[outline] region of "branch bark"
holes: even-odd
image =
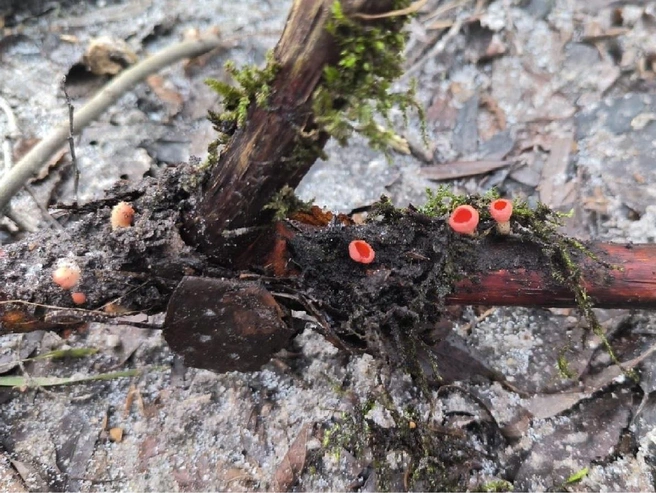
[[[572,292],[556,283],[548,269],[534,269],[521,266],[540,260],[540,253],[522,243],[523,257],[518,266],[511,268],[499,265],[494,258],[503,258],[514,253],[515,248],[502,244],[485,244],[479,252],[479,263],[488,263],[490,269],[470,276],[456,284],[454,293],[446,298],[448,304],[508,306],[575,307]],[[583,259],[584,286],[594,305],[603,308],[639,308],[656,309],[656,245],[610,244],[594,244],[591,249],[605,261],[618,268],[607,270],[587,257]]]
[[[328,139],[328,134],[318,130],[313,118],[312,95],[321,82],[324,67],[338,61],[339,51],[336,42],[325,28],[330,19],[333,0],[295,0],[281,38],[273,54],[280,67],[271,86],[272,96],[267,108],[252,104],[245,125],[237,130],[214,166],[199,206],[187,219],[186,230],[188,237],[204,251],[220,261],[235,265],[233,261],[237,251],[226,238],[224,231],[270,224],[273,213],[263,209],[284,186],[295,188],[319,156]],[[390,10],[393,2],[389,0],[346,0],[342,2],[345,13],[351,14],[375,14]]]

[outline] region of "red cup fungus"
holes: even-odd
[[[134,218],[135,213],[134,209],[131,204],[124,202],[120,202],[114,206],[111,212],[110,222],[113,231],[119,228],[127,228],[131,226]]]
[[[52,274],[52,279],[55,284],[59,285],[62,289],[67,290],[71,289],[79,282],[81,275],[81,271],[77,264],[70,261],[60,261],[57,267]]]
[[[489,210],[492,217],[497,223],[497,230],[499,234],[506,235],[510,233],[510,220],[513,210],[513,204],[511,200],[503,199],[496,199],[490,203]]]
[[[350,258],[356,262],[368,264],[374,261],[375,255],[375,251],[366,241],[362,240],[353,240],[349,245],[349,252]]]
[[[479,215],[477,210],[473,207],[469,205],[461,205],[456,207],[449,218],[449,225],[457,233],[469,235],[473,235],[479,222]]]
[[[74,292],[70,294],[73,302],[78,305],[84,304],[86,301],[86,295],[82,292]]]

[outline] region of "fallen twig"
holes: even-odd
[[[206,35],[194,40],[182,42],[166,48],[123,72],[114,79],[80,109],[76,115],[76,124],[78,132],[101,114],[128,90],[151,74],[182,59],[194,57],[214,49],[222,45],[223,41],[217,35]],[[24,185],[30,178],[40,170],[48,159],[65,144],[69,136],[70,127],[68,120],[59,125],[19,161],[0,181],[0,211],[4,210],[12,198]]]

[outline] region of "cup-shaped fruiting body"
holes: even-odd
[[[496,199],[490,203],[489,210],[492,217],[497,223],[497,230],[499,234],[506,235],[510,233],[510,220],[513,210],[513,204],[511,200],[503,199]]]
[[[375,255],[375,251],[366,241],[362,240],[353,240],[349,245],[349,252],[350,258],[356,262],[368,264],[374,261]]]
[[[469,205],[460,205],[454,209],[449,218],[449,225],[454,231],[461,234],[472,235],[475,233],[479,220],[479,213],[475,208]]]
[[[72,292],[71,295],[72,300],[75,304],[80,305],[85,303],[87,298],[86,299],[86,295],[82,292]]]
[[[63,289],[67,290],[71,289],[79,282],[81,275],[81,271],[78,265],[72,261],[66,260],[61,260],[58,264],[52,274],[52,280]]]
[[[134,209],[131,204],[124,202],[120,202],[114,206],[112,210],[110,219],[112,230],[115,230],[119,228],[126,228],[131,226],[134,218],[135,213]]]

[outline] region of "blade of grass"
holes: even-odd
[[[97,375],[73,377],[37,377],[15,376],[0,376],[0,387],[45,387],[63,385],[93,381],[102,381],[137,376],[144,370],[138,369],[106,373]]]
[[[64,349],[56,350],[33,357],[29,358],[23,360],[23,362],[47,359],[60,359],[68,357],[75,358],[80,358],[92,355],[100,351],[96,348],[72,348],[70,349]]]

